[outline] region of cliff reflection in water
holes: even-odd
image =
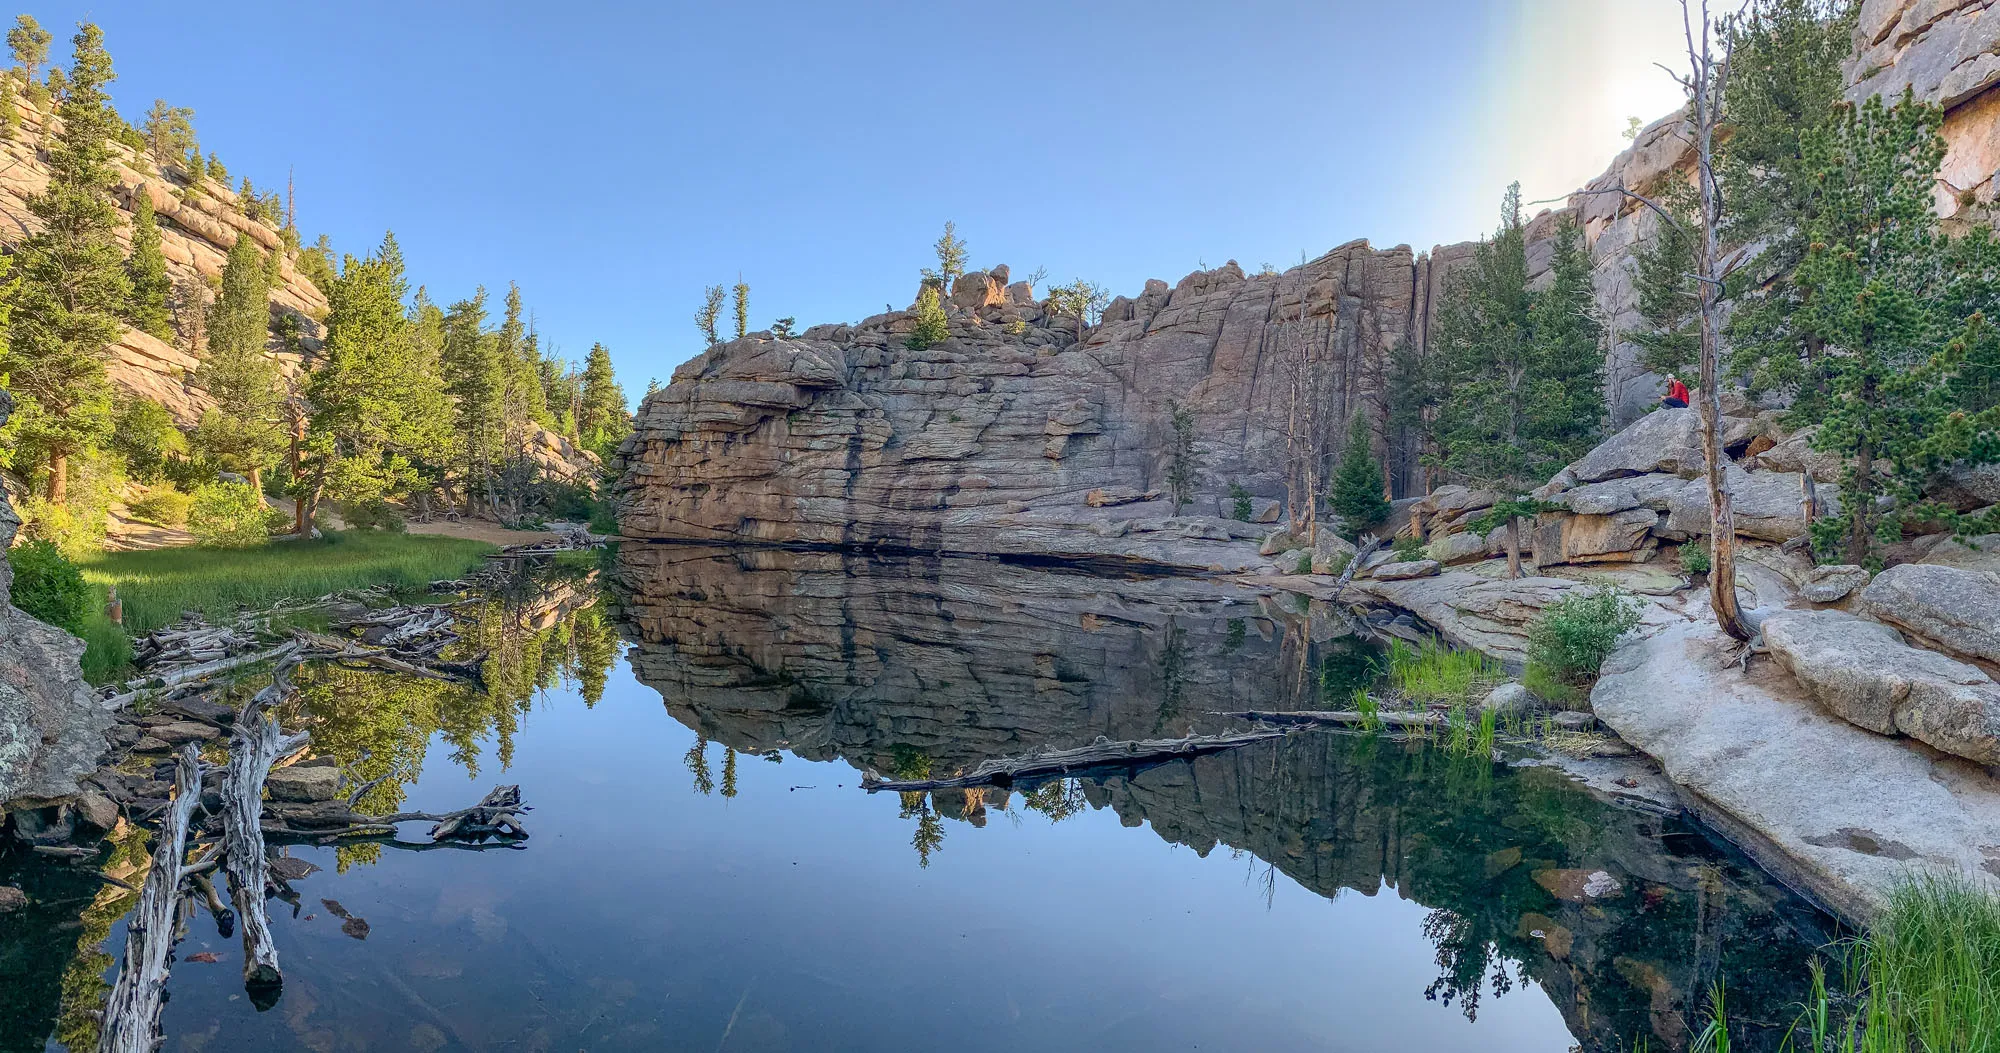
[[[1206,855],[1218,847],[1255,857],[1268,889],[1282,876],[1322,896],[1390,891],[1431,908],[1423,933],[1436,946],[1438,977],[1423,994],[1475,1018],[1483,1002],[1532,982],[1546,991],[1586,1049],[1685,1048],[1706,990],[1722,981],[1746,1048],[1776,1048],[1804,993],[1807,960],[1829,937],[1820,914],[1680,820],[1602,801],[1550,768],[1497,768],[1394,739],[1309,733],[1125,776],[999,789],[903,795],[883,802],[912,819],[913,866],[948,848],[955,820],[981,827],[994,812],[1032,811],[1058,821],[1088,806]],[[1371,649],[1322,612],[1198,579],[1116,580],[979,560],[880,561],[853,555],[626,544],[617,577],[639,680],[660,691],[669,713],[703,737],[685,759],[697,792],[732,794],[737,756],[781,751],[904,776],[950,774],[997,755],[1224,727],[1211,711],[1308,707],[1371,676]]]

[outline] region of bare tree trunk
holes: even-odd
[[[275,761],[306,743],[308,735],[283,736],[275,720],[267,719],[266,709],[290,693],[290,685],[281,672],[271,685],[248,700],[236,718],[223,788],[224,806],[225,869],[242,934],[244,949],[244,984],[269,987],[282,981],[264,902],[269,876],[261,828],[262,798],[266,776]]]
[[[1522,569],[1519,536],[1518,516],[1510,516],[1507,523],[1507,553],[1508,571],[1510,579],[1518,579],[1522,577]]]
[[[50,474],[48,486],[49,503],[59,506],[66,500],[68,454],[60,449],[49,452],[49,468]]]
[[[174,939],[174,917],[182,882],[193,868],[183,865],[190,821],[202,791],[196,746],[188,743],[177,756],[173,798],[161,822],[145,883],[127,926],[126,943],[118,976],[104,1009],[98,1049],[102,1053],[152,1053],[160,1043],[159,1020]]]
[[[1711,515],[1712,559],[1709,585],[1711,604],[1719,626],[1732,637],[1747,641],[1755,633],[1745,621],[1737,598],[1734,568],[1735,542],[1733,509],[1725,475],[1726,461],[1720,445],[1720,315],[1718,302],[1722,281],[1717,229],[1720,223],[1722,202],[1714,167],[1714,135],[1720,120],[1728,56],[1719,70],[1709,48],[1711,25],[1706,0],[1702,0],[1699,44],[1696,39],[1689,0],[1682,0],[1685,36],[1691,71],[1688,83],[1694,136],[1698,154],[1699,191],[1702,217],[1700,271],[1697,276],[1700,298],[1700,357],[1699,376],[1703,447]]]
[[[252,466],[249,470],[249,483],[253,490],[261,495],[263,493],[262,476],[262,470],[260,466]]]

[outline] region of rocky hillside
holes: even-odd
[[[324,293],[295,268],[277,226],[246,215],[235,192],[208,179],[190,188],[178,169],[161,170],[151,158],[121,142],[110,143],[118,184],[114,192],[121,208],[130,213],[140,193],[149,196],[155,209],[169,276],[178,288],[192,289],[220,279],[228,251],[240,237],[251,237],[265,253],[281,252],[280,278],[269,294],[272,324],[288,318],[299,335],[300,354],[273,338],[266,350],[290,376],[311,367],[330,306]],[[213,401],[193,380],[200,361],[183,324],[176,323],[180,332],[171,343],[129,327],[111,348],[107,368],[117,391],[150,399],[166,407],[180,426],[192,427]],[[39,227],[25,203],[46,188],[49,176],[43,145],[57,119],[23,99],[15,100],[21,127],[12,138],[0,142],[0,246],[10,250]],[[597,458],[554,433],[538,428],[530,443],[531,452],[547,472],[565,479],[593,479]]]
[[[1471,253],[1469,245],[1379,250],[1355,241],[1283,274],[1247,275],[1234,263],[1112,301],[1099,324],[1079,333],[1074,319],[1045,317],[1033,291],[1000,268],[963,276],[949,294],[951,340],[919,352],[903,346],[915,320],[908,311],[811,329],[795,340],[760,333],[720,345],[676,371],[673,383],[647,400],[622,455],[623,531],[635,537],[889,545],[926,549],[1132,556],[1234,527],[1180,522],[1172,505],[1145,497],[1165,489],[1174,403],[1194,412],[1199,468],[1193,512],[1209,516],[1233,508],[1232,489],[1240,486],[1263,514],[1280,498],[1291,390],[1286,366],[1303,354],[1323,379],[1311,402],[1325,407],[1322,442],[1337,442],[1351,414],[1363,408],[1378,422],[1390,354],[1401,348],[1426,348],[1443,278]],[[1957,221],[1990,215],[2000,186],[2000,0],[1867,0],[1847,68],[1853,97],[1905,88],[1948,107],[1940,211]],[[1557,222],[1574,215],[1593,253],[1597,303],[1614,334],[1637,324],[1633,253],[1656,229],[1652,214],[1614,194],[1583,194],[1528,225],[1530,268],[1546,268]],[[1590,187],[1651,187],[1685,174],[1690,160],[1670,117],[1644,130]],[[1615,340],[1607,358],[1606,410],[1615,428],[1635,420],[1661,390],[1628,341]],[[1400,444],[1383,440],[1397,494],[1421,492],[1421,476]]]

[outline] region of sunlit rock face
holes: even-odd
[[[677,370],[670,385],[647,398],[620,457],[621,532],[632,537],[880,546],[931,552],[1005,552],[1144,557],[1192,541],[1260,538],[1267,531],[1227,520],[1232,486],[1263,499],[1282,497],[1288,411],[1300,399],[1324,406],[1324,432],[1338,435],[1349,413],[1378,405],[1389,355],[1425,332],[1435,290],[1429,263],[1404,246],[1379,252],[1358,241],[1286,272],[1247,275],[1234,263],[1111,301],[1100,324],[1081,331],[1075,319],[1048,314],[1023,282],[993,294],[1006,269],[964,275],[947,305],[951,338],[920,351],[907,346],[916,318],[896,310],[853,325],[818,325],[792,340],[759,333],[719,345]],[[1173,411],[1178,405],[1192,414],[1195,467],[1191,501],[1172,505]],[[1282,364],[1304,353],[1319,363],[1312,390],[1296,391]]]
[[[1685,1049],[1702,990],[1722,974],[1744,1021],[1787,1022],[1813,948],[1826,937],[1810,909],[1673,818],[1603,803],[1552,769],[1515,770],[1453,761],[1435,747],[1333,734],[1303,734],[1205,758],[1068,784],[883,796],[915,824],[931,824],[927,851],[944,851],[1008,811],[1033,824],[1094,808],[1202,854],[1245,852],[1246,895],[1280,875],[1321,896],[1391,892],[1433,908],[1425,929],[1439,947],[1437,997],[1468,1013],[1491,1007],[1496,975],[1544,987],[1586,1049],[1621,1049],[1643,1034],[1655,1048]],[[1086,743],[1219,729],[1210,710],[1301,707],[1367,682],[1367,653],[1337,624],[1287,603],[1235,602],[1203,581],[1117,580],[971,560],[878,561],[847,554],[626,544],[618,572],[634,671],[680,722],[737,753],[785,752],[880,771],[948,775],[993,757]],[[1782,1035],[1750,1024],[1737,1039],[1748,1049],[1775,1049]]]

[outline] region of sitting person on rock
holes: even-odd
[[[1686,386],[1677,376],[1669,374],[1667,378],[1667,390],[1660,400],[1661,406],[1668,408],[1687,408],[1690,404],[1690,395],[1689,390]]]

